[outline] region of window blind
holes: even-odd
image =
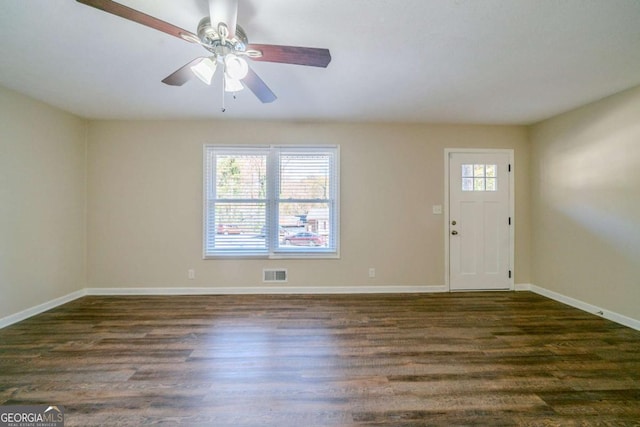
[[[238,147],[205,145],[204,257],[230,256],[312,256],[337,255],[339,236],[339,170],[338,147],[316,146],[301,146]]]

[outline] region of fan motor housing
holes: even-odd
[[[240,52],[244,52],[248,44],[248,40],[245,32],[238,24],[236,27],[235,36],[231,39],[220,33],[229,33],[224,24],[220,24],[219,29],[215,29],[211,26],[210,17],[205,17],[199,22],[197,34],[204,47],[213,53],[224,56],[229,53]]]

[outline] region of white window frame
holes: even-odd
[[[340,150],[338,145],[261,145],[263,146],[205,144],[203,148],[203,259],[237,258],[241,259],[252,258],[283,259],[335,259],[340,258]],[[237,250],[208,250],[211,246],[211,239],[215,239],[215,213],[209,213],[210,200],[215,200],[216,183],[215,157],[217,153],[240,154],[244,152],[248,154],[255,153],[267,153],[267,173],[266,224],[266,250]],[[279,199],[280,171],[280,153],[301,153],[326,152],[332,154],[332,163],[329,195],[329,199]],[[331,234],[328,247],[282,247],[279,243],[279,207],[281,203],[302,202],[325,203],[329,205]]]

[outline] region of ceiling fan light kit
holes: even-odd
[[[245,58],[257,61],[271,62],[320,67],[326,68],[331,60],[329,49],[262,44],[249,44],[247,36],[243,28],[237,25],[237,0],[209,0],[210,15],[201,19],[197,27],[197,35],[166,22],[111,0],[76,0],[79,2],[169,34],[191,43],[199,44],[213,54],[212,56],[196,58],[161,81],[172,86],[181,86],[195,76],[206,84],[210,86],[219,62],[223,65],[224,90],[228,92],[237,92],[247,86],[262,103],[270,103],[278,98],[248,64]]]

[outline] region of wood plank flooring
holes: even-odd
[[[0,330],[0,405],[29,404],[59,404],[66,408],[66,426],[359,426],[481,425],[486,426],[640,426],[640,333],[529,292],[489,293],[373,295],[169,296],[86,297]]]

